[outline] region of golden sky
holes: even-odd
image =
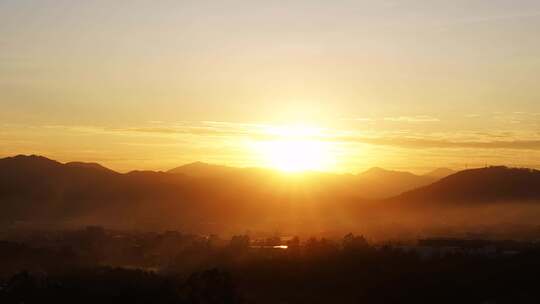
[[[374,166],[420,172],[443,166],[457,169],[488,164],[540,167],[540,92],[538,85],[540,66],[540,1],[450,1],[428,0],[392,1],[313,0],[293,1],[224,0],[218,1],[49,1],[3,0],[0,4],[0,157],[16,154],[40,154],[63,161],[79,160],[100,162],[116,170],[147,169],[163,170],[195,160],[239,166],[274,166],[275,155],[299,148],[324,152],[325,165],[313,169],[353,173]]]

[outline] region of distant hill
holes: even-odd
[[[215,231],[227,227],[239,231],[285,219],[294,214],[289,214],[292,205],[298,203],[304,206],[319,204],[335,204],[346,194],[334,192],[329,185],[321,185],[314,180],[300,183],[296,181],[292,187],[276,174],[265,170],[237,169],[231,168],[232,175],[222,177],[212,173],[205,173],[206,168],[219,171],[223,167],[198,164],[182,168],[185,174],[174,174],[163,172],[137,171],[121,174],[105,168],[97,164],[77,163],[64,164],[44,157],[19,155],[0,160],[0,226],[16,223],[60,223],[95,223],[121,227],[188,227],[192,229]]]
[[[325,183],[337,185],[340,191],[353,192],[359,197],[371,199],[375,199],[395,196],[403,192],[429,184],[439,179],[428,176],[420,176],[407,172],[386,170],[378,167],[374,167],[364,172],[354,175],[341,175],[326,173],[322,173],[310,172],[301,174],[305,180],[323,180]],[[245,168],[239,168],[216,165],[200,162],[195,162],[169,170],[168,173],[181,174],[194,177],[215,178],[266,178],[280,173],[267,169]]]
[[[510,168],[502,166],[464,170],[446,177],[430,185],[404,193],[393,199],[408,202],[451,202],[467,204],[478,202],[511,201],[536,200],[540,200],[540,171],[531,169],[519,168]]]
[[[7,217],[11,216],[13,219],[53,217],[61,213],[66,215],[72,212],[78,213],[88,207],[86,201],[102,201],[114,186],[114,182],[121,175],[96,164],[76,163],[62,164],[56,161],[35,155],[27,156],[21,155],[0,159],[0,203],[1,212]]]
[[[223,176],[236,173],[243,169],[225,166],[217,165],[210,164],[202,162],[195,162],[193,163],[187,164],[167,171],[167,173],[176,174],[184,174],[189,176],[200,177],[214,177]]]
[[[326,173],[309,172],[300,174],[304,180],[314,180],[323,181],[327,185],[334,185],[337,191],[344,191],[363,198],[372,199],[391,197],[406,191],[420,187],[431,183],[437,180],[437,178],[416,175],[408,172],[386,170],[384,169],[375,167],[356,175],[341,175]],[[182,174],[193,177],[212,178],[224,178],[243,179],[247,178],[266,179],[274,177],[280,173],[268,169],[246,168],[240,168],[216,165],[200,162],[194,162],[167,171],[167,173]]]
[[[99,171],[111,173],[118,173],[97,163],[79,162],[69,162],[65,164],[67,167],[82,168],[97,170]]]
[[[436,181],[438,179],[428,176],[421,176],[408,172],[386,170],[378,167],[375,167],[357,175],[356,182],[356,186],[360,189],[362,189],[363,197],[376,199],[394,196],[406,191],[427,185]]]
[[[438,168],[425,174],[422,176],[429,177],[435,179],[440,179],[456,173],[457,172],[453,170],[448,168]]]
[[[164,225],[205,225],[235,222],[253,225],[284,221],[290,217],[317,217],[308,208],[325,208],[325,215],[340,211],[345,204],[359,204],[366,198],[388,197],[427,183],[428,179],[407,173],[374,169],[359,175],[344,175],[310,172],[289,175],[265,169],[237,168],[200,163],[193,163],[173,169],[168,172],[137,171],[121,174],[95,163],[72,162],[64,164],[44,157],[19,155],[0,159],[0,212],[3,216],[0,223],[18,221],[29,222],[42,221],[65,222],[83,221],[88,222],[99,221],[121,225],[145,224]]]
[[[202,233],[241,231],[252,229],[326,231],[325,229],[346,230],[359,225],[380,225],[384,221],[390,223],[402,219],[405,209],[414,212],[413,206],[429,206],[471,204],[505,201],[540,200],[540,172],[535,170],[494,167],[462,171],[438,180],[409,173],[374,168],[360,174],[301,173],[290,175],[262,169],[243,169],[196,163],[180,167],[169,172],[137,171],[121,174],[94,163],[71,162],[65,164],[39,156],[20,156],[0,158],[0,227],[24,224],[63,225],[98,224],[121,228],[185,229]],[[383,200],[374,198],[396,196]]]

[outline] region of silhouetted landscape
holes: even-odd
[[[226,167],[199,163],[190,164],[167,172],[137,171],[121,174],[99,165],[79,162],[63,164],[40,156],[20,156],[0,159],[0,195],[2,199],[2,224],[5,229],[73,228],[89,225],[102,225],[116,229],[171,229],[194,233],[230,235],[245,231],[279,232],[303,236],[318,235],[335,237],[351,232],[365,233],[376,239],[428,236],[446,230],[453,233],[487,233],[501,237],[521,237],[536,229],[536,218],[540,209],[537,203],[540,198],[540,171],[528,169],[493,167],[464,170],[439,179],[405,172],[387,171],[376,167],[358,175],[347,174],[343,175],[309,172],[287,175],[267,169]]]
[[[226,167],[201,163],[188,164],[165,172],[137,171],[121,174],[94,163],[73,162],[62,163],[40,156],[19,156],[0,159],[1,242],[0,299],[6,303],[36,303],[48,300],[57,303],[112,301],[131,303],[325,303],[434,303],[528,303],[540,300],[533,278],[540,265],[538,261],[540,229],[537,219],[540,214],[540,171],[522,168],[490,167],[453,172],[441,169],[442,175],[418,175],[375,168],[356,175],[307,172],[289,175],[267,169]]]
[[[141,304],[385,304],[450,303],[493,304],[540,303],[540,158],[540,0],[286,0],[154,0],[150,1],[62,0],[0,0],[0,304],[82,303]]]

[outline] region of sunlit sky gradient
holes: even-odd
[[[253,146],[281,137],[270,130],[277,128],[308,128],[318,130],[308,139],[328,146],[334,162],[324,170],[343,172],[355,172],[374,166],[419,172],[442,166],[458,169],[489,164],[540,167],[540,1],[461,1],[418,0],[414,1],[326,1],[318,0],[290,1],[227,0],[213,1],[94,1],[2,0],[0,6],[0,156],[35,153],[64,161],[76,160],[95,161],[121,171],[136,169],[166,169],[195,160],[238,166],[264,166],[269,163]]]

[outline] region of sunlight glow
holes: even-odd
[[[269,128],[267,133],[275,137],[276,139],[267,141],[263,141],[255,143],[255,148],[258,154],[262,156],[265,165],[286,172],[321,171],[326,171],[332,168],[334,156],[332,158],[330,143],[316,139],[321,135],[319,129],[313,128],[293,126],[295,127],[275,127]]]

